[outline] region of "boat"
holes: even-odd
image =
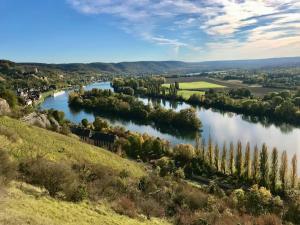
[[[55,92],[54,92],[52,96],[55,97],[59,96],[65,93],[65,91],[57,91]]]

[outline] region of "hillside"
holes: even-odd
[[[117,214],[110,208],[108,203],[93,204],[89,202],[73,203],[56,200],[44,194],[42,190],[33,186],[15,183],[9,189],[5,197],[0,198],[0,205],[1,209],[0,216],[0,225],[18,225],[22,224],[41,225],[62,225],[60,224],[69,225],[88,225],[92,224],[111,225],[168,225],[169,223],[163,220],[155,219],[148,220],[144,218],[131,219],[131,218]]]
[[[110,225],[117,224],[149,225],[166,224],[170,224],[164,220],[153,219],[149,220],[141,218],[132,219],[126,216],[119,215],[112,210],[109,203],[103,202],[95,204],[87,200],[80,203],[76,203],[68,202],[52,198],[42,189],[24,183],[14,182],[5,190],[0,190],[0,205],[1,209],[0,216],[0,224],[58,224],[106,224]],[[37,127],[29,126],[22,122],[6,117],[0,117],[0,149],[7,150],[14,159],[18,161],[22,159],[35,156],[38,154],[43,155],[45,158],[57,161],[76,162],[90,162],[101,165],[105,168],[109,168],[119,172],[124,170],[129,171],[130,176],[138,178],[146,174],[146,172],[143,166],[129,160],[120,157],[106,150],[82,143],[75,137],[69,137],[43,129]]]
[[[96,62],[94,63],[80,63],[58,64],[30,63],[17,63],[17,65],[26,66],[32,66],[41,68],[46,69],[59,70],[67,72],[81,71],[98,72],[116,73],[131,74],[145,74],[168,73],[185,73],[202,72],[215,70],[238,69],[266,69],[286,67],[300,67],[300,57],[288,57],[286,58],[274,58],[264,59],[242,60],[209,61],[197,62],[168,61],[143,61],[131,62],[109,63]]]
[[[16,120],[6,117],[0,117],[0,127],[6,129],[6,133],[12,134],[14,141],[9,140],[8,138],[0,134],[0,148],[9,149],[10,153],[17,159],[21,159],[25,157],[35,156],[37,154],[45,155],[46,158],[53,160],[64,160],[72,162],[80,162],[85,161],[100,164],[105,167],[110,167],[113,169],[118,171],[127,170],[131,172],[133,176],[140,177],[146,174],[143,167],[132,161],[120,157],[106,150],[83,143],[76,138],[69,137],[37,127],[31,126]]]

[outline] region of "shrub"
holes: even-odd
[[[51,161],[41,158],[36,159],[25,162],[21,162],[19,170],[25,177],[26,181],[32,184],[40,186],[45,188],[49,193],[51,197],[56,197],[57,193],[61,191],[66,190],[68,186],[72,184],[76,178],[74,173],[69,166],[64,163],[59,163]]]
[[[141,208],[142,212],[142,213],[146,215],[149,220],[150,218],[151,217],[164,217],[165,214],[164,209],[158,202],[153,199],[144,199],[139,202],[139,208]]]
[[[68,184],[63,187],[63,191],[66,197],[66,200],[74,202],[79,202],[85,199],[88,195],[86,186],[82,184],[79,184],[76,180],[74,183]]]
[[[272,198],[270,191],[263,187],[259,188],[258,187],[257,185],[253,185],[248,193],[247,192],[246,199],[246,207],[249,212],[255,215],[260,215],[269,212]]]
[[[178,206],[183,207],[187,207],[191,210],[194,211],[203,208],[207,207],[208,201],[208,195],[195,188],[190,187],[186,187],[182,186],[177,189],[176,192],[177,193],[174,199],[174,201]]]
[[[7,152],[3,150],[0,149],[0,185],[2,184],[6,185],[7,184],[15,177],[16,173],[16,165],[10,158]]]
[[[123,196],[114,204],[113,208],[115,211],[116,212],[122,215],[125,215],[130,217],[133,218],[137,216],[137,211],[135,203],[130,199],[127,197]]]

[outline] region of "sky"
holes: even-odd
[[[0,58],[21,62],[67,63],[72,62],[109,62],[155,60],[171,60],[194,61],[245,59],[280,57],[300,56],[300,0],[25,0],[0,0]]]

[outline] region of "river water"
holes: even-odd
[[[239,139],[243,144],[244,147],[249,140],[252,147],[256,144],[260,147],[265,142],[270,150],[271,149],[276,146],[280,152],[287,149],[290,159],[294,153],[297,153],[299,160],[300,158],[300,128],[285,124],[277,125],[264,122],[259,122],[255,119],[236,114],[234,113],[222,112],[215,110],[197,107],[197,114],[200,118],[202,123],[202,128],[201,137],[207,140],[209,135],[211,135],[212,139],[221,146],[222,146],[225,140],[227,143],[232,140],[235,144]],[[171,134],[148,125],[142,125],[132,121],[114,117],[105,116],[104,118],[112,125],[117,125],[122,126],[129,130],[141,133],[146,133],[152,136],[156,136],[168,140],[171,144],[186,143],[195,144],[194,138],[188,135]],[[94,113],[83,111],[85,110],[75,111],[69,108],[68,103],[68,90],[65,93],[56,97],[48,97],[41,105],[41,109],[56,109],[64,112],[66,118],[75,123],[80,123],[83,118],[87,118],[91,123],[95,117]],[[158,100],[154,100],[143,98],[139,98],[145,103],[156,104],[160,104],[166,108],[171,108],[177,111],[186,108],[190,107],[187,103],[172,103],[168,101]],[[96,82],[85,87],[86,90],[90,90],[94,88],[105,89],[111,89],[109,82]]]

